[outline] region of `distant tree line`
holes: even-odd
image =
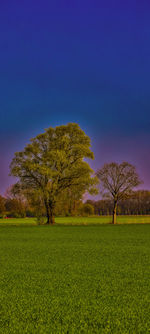
[[[139,191],[134,191],[130,197],[125,199],[126,200],[122,200],[118,203],[117,214],[122,215],[149,215],[150,213],[150,191],[146,190],[137,190]],[[101,200],[95,201],[91,200],[87,200],[86,204],[87,203],[93,206],[95,215],[112,215],[113,211],[113,201],[109,199],[103,199]]]
[[[15,197],[4,197],[0,195],[0,218],[16,218],[33,217],[37,217],[46,216],[46,212],[45,207],[40,198],[36,199],[37,198],[31,199],[19,198],[19,196]],[[80,200],[73,198],[67,197],[67,193],[62,197],[64,198],[59,198],[59,200],[56,205],[55,210],[55,216],[85,216],[94,215],[94,206],[89,203],[84,203]]]
[[[76,198],[75,194],[71,196],[66,192],[62,198],[60,197],[56,205],[55,212],[55,216],[80,216],[103,215],[112,215],[113,211],[113,201],[110,199],[103,199],[96,201],[92,200],[88,200],[85,202]],[[4,197],[0,195],[0,217],[12,217],[16,218],[45,216],[46,214],[45,208],[42,203],[41,199],[33,199],[28,200],[22,197],[16,196],[10,196]],[[130,198],[120,201],[118,205],[117,212],[118,215],[150,215],[150,191],[144,190],[139,190],[133,192]]]

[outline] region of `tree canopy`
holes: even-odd
[[[16,152],[10,166],[11,175],[19,177],[18,186],[30,193],[42,196],[43,202],[45,206],[47,215],[47,224],[54,224],[54,211],[57,200],[61,193],[63,197],[63,191],[67,189],[74,189],[81,195],[86,191],[92,194],[97,192],[96,186],[98,182],[97,177],[92,175],[93,171],[85,160],[85,158],[94,159],[94,155],[90,148],[91,144],[90,139],[79,126],[78,124],[70,123],[69,124],[46,129],[44,133],[38,135],[30,141],[30,143],[20,152]]]

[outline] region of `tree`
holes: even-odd
[[[85,158],[94,159],[93,153],[90,149],[90,139],[79,126],[78,124],[70,123],[69,124],[55,127],[55,128],[50,127],[43,133],[32,139],[22,152],[17,152],[10,165],[11,175],[18,177],[21,188],[34,193],[38,196],[42,197],[47,216],[47,224],[54,224],[54,211],[58,197],[67,189],[75,189],[79,188],[82,192],[82,194],[86,191],[92,193],[96,193],[96,185],[98,181],[97,177],[92,177],[93,171],[84,159]]]
[[[131,193],[134,187],[138,186],[141,182],[137,173],[135,167],[127,162],[124,162],[120,164],[113,162],[112,163],[104,164],[104,165],[101,169],[97,171],[96,175],[97,175],[103,188],[104,192],[108,192],[108,195],[112,197],[113,201],[113,224],[116,224],[116,214],[118,202],[128,197]]]
[[[0,194],[0,216],[4,216],[3,215],[6,209],[5,206],[5,200]]]
[[[88,203],[84,203],[81,208],[80,210],[82,215],[85,216],[95,215],[94,214],[94,209],[93,205]]]
[[[78,191],[80,190],[76,188],[72,189],[67,188],[67,189],[63,191],[63,194],[61,194],[58,196],[58,200],[56,204],[55,213],[56,215],[60,216],[73,216],[78,215],[78,209],[81,205],[82,201],[82,195],[83,197],[82,191]]]
[[[10,216],[16,218],[22,218],[26,216],[26,211],[28,203],[23,193],[17,183],[8,187],[5,193],[5,196],[7,216]]]
[[[7,199],[6,200],[6,205],[5,203],[7,213],[7,217],[8,216],[15,218],[20,218],[21,216],[21,218],[25,217],[25,208],[23,204],[20,200],[13,198],[14,199],[9,198]]]

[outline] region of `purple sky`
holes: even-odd
[[[0,57],[0,153],[1,160],[0,167],[0,193],[4,193],[6,189],[14,180],[9,175],[9,165],[16,151],[22,150],[31,137],[43,132],[45,128],[71,122],[78,122],[85,132],[91,137],[93,150],[95,154],[95,161],[91,162],[91,166],[96,170],[106,162],[116,161],[118,162],[127,161],[136,165],[139,174],[144,181],[143,188],[150,189],[150,40],[150,3],[146,1],[117,1],[113,0],[97,1],[76,1],[42,1],[28,0],[24,1],[0,0],[0,44],[1,48]]]

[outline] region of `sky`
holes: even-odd
[[[124,1],[112,0],[70,0],[46,0],[0,0],[0,7],[0,193],[4,194],[9,185],[15,182],[14,178],[8,176],[10,163],[16,151],[21,151],[31,138],[44,131],[45,128],[52,127],[70,122],[77,122],[91,139],[95,160],[89,163],[95,171],[106,163],[114,161],[118,162],[127,161],[135,165],[140,176],[143,181],[142,189],[150,189],[150,46],[150,2],[143,0],[129,0]]]

